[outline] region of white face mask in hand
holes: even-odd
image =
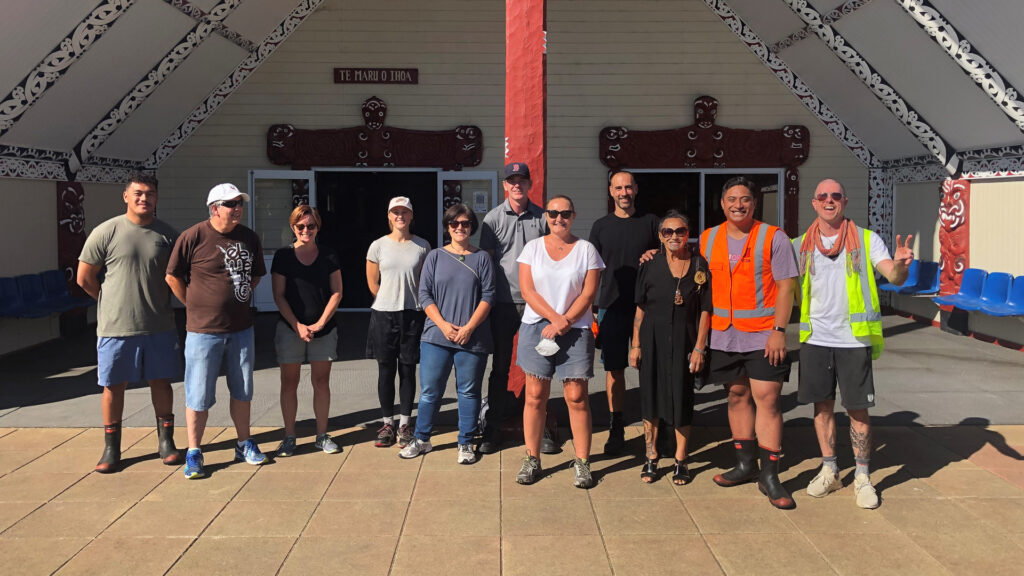
[[[543,338],[534,349],[542,356],[548,357],[555,354],[559,349],[558,344],[553,340],[549,338]]]

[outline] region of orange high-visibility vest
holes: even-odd
[[[711,319],[711,328],[721,331],[732,325],[742,332],[756,332],[773,329],[777,289],[771,268],[771,242],[778,228],[756,220],[747,238],[741,258],[734,268],[730,265],[726,224],[707,229],[702,234],[700,240],[700,250],[709,263],[712,280],[712,295],[713,309]]]

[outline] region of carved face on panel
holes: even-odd
[[[943,183],[943,189],[940,208],[940,219],[943,227],[951,232],[963,225],[966,221],[966,208],[963,197],[963,193],[965,189],[963,182],[959,181],[948,180]]]
[[[300,205],[309,205],[309,183],[305,180],[291,180],[292,196],[292,209]]]
[[[59,220],[59,225],[63,227],[68,231],[74,234],[79,234],[84,232],[84,192],[73,186],[66,186],[61,193],[61,198]]]
[[[385,102],[378,97],[374,96],[366,100],[362,106],[362,112],[365,124],[370,130],[378,130],[383,126],[385,122],[387,106]]]
[[[694,100],[694,121],[697,126],[704,129],[709,128],[716,123],[717,115],[718,101],[714,98],[709,96],[701,96]]]

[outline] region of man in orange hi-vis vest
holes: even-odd
[[[726,181],[720,201],[726,218],[724,224],[704,230],[700,240],[701,252],[708,261],[712,279],[712,316],[708,383],[725,385],[728,395],[728,414],[737,460],[736,467],[712,478],[719,486],[729,487],[756,480],[759,488],[776,508],[789,509],[796,507],[793,499],[778,478],[783,423],[779,402],[783,382],[789,379],[790,363],[787,358],[785,332],[791,313],[798,272],[796,260],[789,239],[781,229],[756,220],[754,216],[759,188],[747,177],[736,177]]]

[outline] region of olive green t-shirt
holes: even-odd
[[[123,337],[157,333],[176,329],[171,302],[171,291],[165,281],[165,275],[171,251],[178,233],[166,223],[156,220],[145,226],[135,224],[123,214],[102,223],[92,231],[85,242],[79,260],[94,266],[101,266],[101,281],[97,312],[97,337]]]

